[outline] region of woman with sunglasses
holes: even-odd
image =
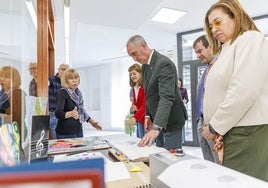
[[[268,167],[267,163],[268,155],[268,99],[268,41],[259,31],[253,21],[243,9],[237,0],[221,0],[212,5],[207,12],[205,19],[205,24],[207,36],[214,55],[219,53],[219,57],[212,67],[207,75],[205,87],[204,104],[204,122],[203,135],[206,139],[216,141],[215,149],[223,151],[222,165],[266,181],[268,181]]]

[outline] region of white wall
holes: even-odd
[[[14,0],[10,1],[0,0],[1,7],[0,14],[0,66],[12,66],[16,68],[20,73],[22,83],[21,88],[28,94],[28,89],[31,78],[28,68],[28,64],[32,61],[37,61],[37,34],[24,1],[18,0]]]
[[[106,63],[95,66],[84,68],[77,68],[81,78],[81,82],[79,88],[81,89],[84,99],[86,108],[93,119],[100,122],[102,125],[104,130],[124,130],[124,118],[128,111],[131,103],[129,101],[129,84],[128,67],[135,62],[129,58],[123,58],[116,60],[112,60]]]
[[[124,57],[108,61],[99,65],[89,67],[85,68],[76,68],[80,75],[81,81],[79,88],[82,92],[84,99],[86,108],[93,119],[100,122],[102,125],[104,130],[117,130],[124,131],[124,119],[128,112],[131,104],[129,98],[129,76],[128,69],[131,65],[135,63],[132,59],[128,57]]]

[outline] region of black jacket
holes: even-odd
[[[82,131],[82,125],[79,121],[79,119],[70,118],[66,119],[65,117],[65,113],[74,109],[76,105],[75,103],[70,97],[65,89],[60,89],[58,93],[57,92],[56,103],[55,115],[58,119],[57,127],[56,129],[56,133],[60,135],[67,135],[76,134]]]

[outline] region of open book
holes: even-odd
[[[167,150],[163,148],[158,147],[154,145],[142,147],[138,147],[137,145],[140,140],[140,139],[133,136],[130,136],[126,134],[122,134],[120,135],[115,135],[105,136],[105,138],[109,143],[112,146],[123,153],[130,161],[138,162],[139,161],[148,161],[149,159],[149,155],[154,153],[167,152]]]

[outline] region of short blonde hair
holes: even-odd
[[[37,63],[35,62],[30,62],[29,67],[29,69],[33,68],[37,68]]]
[[[68,88],[69,87],[68,80],[68,79],[73,78],[80,78],[79,74],[75,69],[69,68],[67,69],[63,72],[63,73],[61,77],[61,83],[62,87]]]
[[[2,66],[1,76],[4,78],[10,78],[11,82],[11,86],[12,88],[16,87],[20,87],[21,85],[21,79],[19,71],[15,68],[10,66],[4,66],[3,68]]]

